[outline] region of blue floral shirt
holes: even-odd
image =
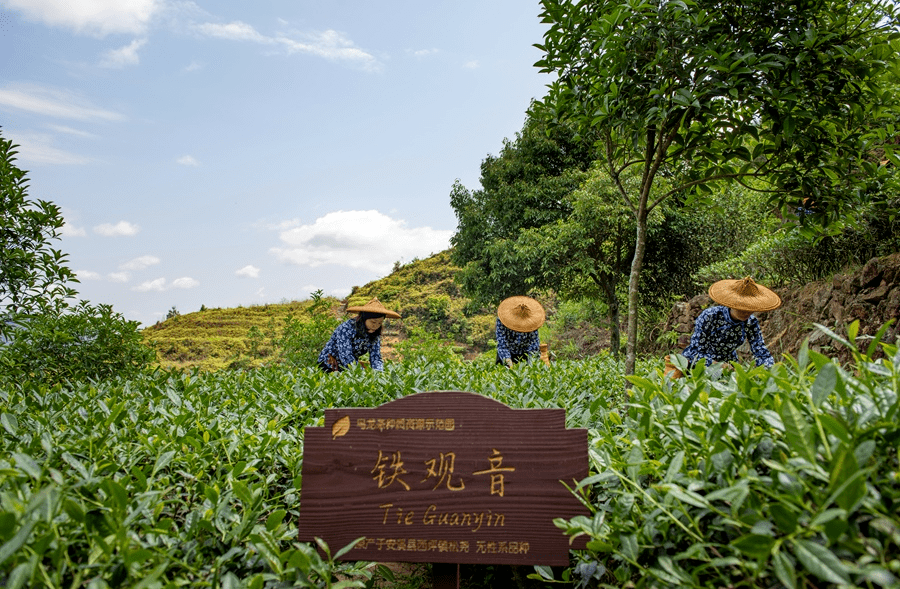
[[[708,366],[710,363],[737,360],[736,350],[746,339],[755,358],[757,366],[771,367],[775,360],[765,346],[757,318],[752,314],[746,321],[737,321],[731,317],[728,307],[722,306],[714,306],[703,311],[697,318],[689,344],[682,353],[693,364],[700,358],[704,358]]]
[[[328,354],[333,356],[338,362],[342,370],[368,352],[371,368],[375,370],[383,370],[383,362],[380,351],[380,335],[371,341],[367,335],[357,333],[356,319],[349,319],[337,327],[317,359],[320,364],[327,363]]]
[[[539,335],[537,330],[530,332],[518,332],[510,329],[503,325],[499,318],[496,321],[496,330],[497,352],[498,357],[502,362],[515,356],[531,355],[539,358],[540,350],[540,346]]]

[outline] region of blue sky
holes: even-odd
[[[457,223],[448,199],[454,179],[477,189],[481,162],[521,129],[530,100],[542,97],[549,79],[535,68],[544,29],[536,0],[334,1],[0,0],[0,133],[20,146],[17,165],[29,172],[29,196],[60,205],[67,223],[59,248],[69,254],[69,266],[78,273],[81,298],[111,305],[128,318],[149,326],[174,307],[184,314],[205,307],[231,307],[305,299],[316,289],[342,298],[354,287],[388,274],[396,261],[405,262],[445,250]]]

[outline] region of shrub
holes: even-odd
[[[155,353],[143,343],[138,327],[139,323],[127,320],[108,305],[93,305],[83,302],[62,312],[49,311],[38,314],[16,316],[13,322],[16,326],[8,343],[0,348],[0,373],[15,380],[26,378],[49,384],[80,380],[97,380],[105,378],[133,376],[148,366],[155,358]]]
[[[330,300],[324,297],[321,289],[311,293],[312,304],[305,310],[307,317],[303,321],[290,314],[285,320],[281,335],[274,340],[275,348],[280,350],[280,360],[296,367],[307,367],[317,365],[319,354],[340,322],[331,312],[331,305]]]
[[[846,339],[819,327],[851,351],[855,362],[847,368],[803,346],[798,357],[769,370],[760,367],[746,372],[740,365],[729,377],[716,379],[720,371],[699,366],[685,379],[629,377],[634,386],[628,404],[608,413],[589,434],[593,474],[578,487],[590,505],[594,516],[556,522],[570,534],[585,534],[591,538],[574,571],[581,574],[581,586],[611,584],[644,587],[815,587],[839,585],[898,587],[900,545],[900,399],[900,354],[896,345],[880,344],[888,358],[873,361],[884,327],[864,352],[853,347],[858,325],[853,324]]]
[[[404,363],[416,363],[439,364],[447,362],[459,363],[462,359],[453,342],[447,341],[427,329],[413,325],[405,326],[406,337],[397,343],[396,348],[401,358]]]

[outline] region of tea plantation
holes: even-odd
[[[277,366],[241,371],[179,373],[159,370],[136,379],[45,386],[7,380],[0,385],[0,585],[7,587],[341,587],[392,586],[388,569],[331,560],[343,546],[320,551],[296,540],[305,426],[321,426],[325,408],[377,405],[423,390],[475,391],[515,408],[566,408],[568,427],[589,428],[590,476],[578,486],[593,515],[556,523],[565,533],[588,535],[588,550],[572,552],[570,568],[528,570],[530,587],[562,582],[576,587],[897,587],[900,583],[900,355],[896,346],[873,341],[866,351],[854,349],[851,335],[828,334],[854,351],[854,364],[844,367],[806,348],[771,369],[699,370],[676,382],[663,376],[660,362],[644,362],[626,390],[622,366],[602,355],[583,361],[501,368],[485,363],[389,363],[382,373],[355,368],[340,374]]]

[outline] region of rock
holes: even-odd
[[[881,285],[870,291],[860,296],[860,300],[874,305],[884,299],[888,292],[889,288],[887,284],[883,283]]]
[[[855,320],[860,322],[858,334],[873,335],[892,317],[898,320],[885,332],[883,341],[894,344],[900,334],[900,252],[880,258],[873,258],[855,271],[834,275],[831,279],[808,284],[793,288],[777,289],[783,304],[778,310],[757,314],[763,333],[764,340],[771,345],[770,350],[777,358],[783,354],[796,355],[805,338],[810,338],[810,349],[818,349],[841,362],[850,361],[850,353],[843,346],[827,337],[813,326],[817,323],[825,325],[838,334],[846,334],[848,324]],[[673,307],[666,325],[678,333],[678,349],[682,349],[688,344],[694,321],[702,310],[714,304],[706,294],[700,294],[687,301],[680,302]],[[863,350],[869,344],[859,340]]]
[[[883,272],[879,258],[872,258],[862,268],[858,276],[857,283],[860,288],[867,288],[879,283],[881,279]]]
[[[813,296],[813,302],[814,308],[820,309],[824,309],[830,300],[833,289],[832,285],[827,284],[817,289],[816,290]]]

